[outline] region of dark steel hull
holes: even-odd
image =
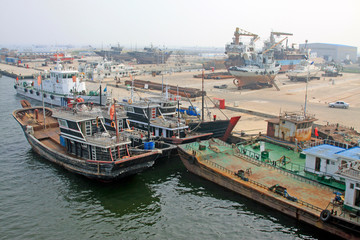
[[[190,129],[193,131],[200,133],[212,133],[214,134],[210,137],[217,138],[222,138],[223,141],[226,141],[230,134],[240,118],[240,116],[238,117],[233,117],[230,119],[222,120],[210,121],[206,121],[198,123],[194,122],[188,124]]]
[[[163,52],[158,53],[152,52],[127,52],[129,53],[127,54],[136,59],[138,64],[162,64],[166,63],[172,52],[170,51],[171,52],[161,53]]]

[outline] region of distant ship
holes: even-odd
[[[230,43],[225,45],[225,53],[228,57],[225,61],[225,65],[228,70],[229,67],[236,66],[240,66],[245,64],[244,60],[242,56],[242,53],[247,52],[254,52],[255,50],[255,43],[259,38],[257,34],[254,34],[242,29],[238,28],[237,27],[234,33],[233,42]],[[240,41],[240,36],[252,37],[249,43],[245,44],[244,42]]]
[[[288,47],[288,39],[286,39],[286,43],[284,47],[282,44],[280,44],[275,46],[274,49],[274,58],[281,66],[279,73],[284,73],[290,70],[296,69],[297,64],[298,66],[305,57],[305,54],[300,52],[297,48],[296,50],[293,43],[292,47]],[[286,36],[290,36],[294,35],[292,33],[276,32],[271,32],[270,35],[270,40],[264,43],[267,48],[273,45],[277,43],[276,42],[275,37]]]
[[[113,58],[119,56],[120,56],[121,53],[123,49],[124,48],[119,46],[121,45],[116,46],[118,47],[111,47],[111,49],[109,50],[95,50],[94,52],[98,55],[105,58],[110,58],[108,59]]]
[[[229,58],[227,62],[228,66],[228,70],[231,75],[235,77],[234,83],[239,89],[246,88],[258,88],[267,86],[272,87],[276,75],[280,69],[280,64],[276,63],[274,59],[274,47],[281,43],[281,41],[271,46],[265,45],[262,52],[255,52],[255,42],[258,38],[258,36],[244,30],[240,33],[239,28],[237,28],[234,34],[234,39],[232,44],[226,46],[226,54],[228,54]],[[241,42],[240,40],[240,36],[250,36],[252,37],[249,43]]]
[[[314,78],[320,79],[317,75],[320,70],[319,68],[315,66],[308,60],[302,60],[300,64],[296,66],[297,67],[293,70],[288,71],[287,76],[291,81],[307,81],[307,78],[311,79],[315,79]]]
[[[166,63],[166,62],[172,53],[172,51],[166,51],[152,46],[150,47],[146,47],[145,46],[144,51],[136,51],[128,52],[127,54],[132,57],[135,58],[138,64],[161,64]]]

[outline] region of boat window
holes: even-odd
[[[320,171],[321,163],[321,159],[318,157],[316,157],[315,162],[315,171]]]
[[[350,189],[354,189],[354,184],[352,183],[350,183]]]
[[[356,189],[355,192],[355,198],[354,205],[358,207],[360,207],[360,190]]]
[[[60,127],[66,127],[67,128],[68,127],[67,122],[66,120],[60,119],[58,120]]]
[[[85,124],[85,132],[87,136],[91,136],[92,131],[91,122],[90,121],[86,121]]]
[[[125,110],[128,112],[134,112],[134,108],[129,106],[125,106]]]

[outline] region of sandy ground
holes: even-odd
[[[204,88],[207,93],[205,104],[206,108],[205,115],[208,116],[216,115],[219,120],[225,118],[224,114],[229,116],[241,115],[241,119],[233,132],[239,132],[243,131],[249,134],[256,134],[260,132],[266,132],[267,123],[265,118],[244,113],[236,112],[225,109],[221,111],[214,106],[213,99],[218,98],[225,99],[226,106],[278,116],[280,112],[288,111],[292,112],[296,111],[303,112],[306,107],[307,113],[314,114],[317,119],[316,124],[337,123],[360,130],[360,122],[358,119],[360,115],[360,74],[343,73],[343,77],[321,77],[320,80],[310,80],[307,86],[306,92],[306,82],[292,82],[283,74],[278,74],[275,81],[281,91],[277,91],[275,87],[256,90],[238,90],[233,83],[233,79],[213,80],[204,79]],[[134,65],[142,70],[155,69],[161,70],[167,74],[157,76],[145,75],[134,76],[136,79],[145,80],[183,87],[202,88],[202,78],[193,78],[193,75],[201,74],[201,71],[196,71],[176,73],[167,73],[172,71],[171,63],[165,66],[147,65]],[[125,87],[124,82],[130,78],[122,78],[118,89],[109,85],[115,85],[114,79],[105,79],[101,84],[103,89],[107,86],[108,91],[115,99],[130,98],[130,91]],[[24,75],[37,73],[40,70],[21,68],[4,64],[0,64],[0,69],[6,69],[11,72],[20,73]],[[350,109],[333,109],[328,107],[328,102],[333,102],[339,100],[347,101],[350,105]],[[139,90],[133,95],[136,97],[144,97],[160,93],[159,91]],[[100,82],[86,82],[88,90],[98,90]],[[43,68],[40,63],[29,63],[30,67],[49,70],[53,64]],[[191,100],[192,104],[201,108],[201,98]],[[219,89],[213,87],[216,85],[221,85],[227,83],[228,89]],[[182,106],[186,106],[190,105],[189,100],[182,98]],[[205,73],[210,73],[210,71],[205,71]],[[317,75],[321,76],[322,72]]]
[[[240,115],[242,118],[234,130],[235,134],[243,131],[248,134],[256,134],[260,132],[265,133],[267,127],[266,118],[260,117],[254,115],[232,111],[225,109],[220,111],[214,104],[214,98],[220,98],[225,99],[226,106],[234,107],[278,116],[280,112],[288,111],[291,112],[304,112],[306,97],[306,112],[309,114],[315,114],[317,124],[337,123],[360,130],[360,122],[358,119],[360,115],[360,74],[352,74],[346,73],[341,77],[321,77],[320,80],[312,80],[308,83],[306,96],[306,82],[291,82],[284,74],[276,76],[276,82],[280,89],[278,92],[275,88],[266,88],[258,90],[237,90],[236,86],[232,83],[234,79],[214,80],[204,80],[204,88],[207,94],[205,105],[207,108],[205,115],[210,116],[217,115],[217,118],[224,119],[224,115],[231,116]],[[148,75],[136,76],[136,79],[147,80],[155,82],[185,87],[202,88],[202,80],[198,78],[193,78],[193,75],[202,73],[197,71],[195,72],[188,72],[167,74],[153,77]],[[113,79],[106,79],[101,83],[103,87],[108,86],[108,92],[111,93],[113,98],[121,99],[130,97],[130,90],[125,88],[124,81],[129,78],[122,78],[120,88],[110,87],[116,83]],[[347,102],[351,105],[349,109],[334,109],[328,107],[328,103],[338,100],[342,100]],[[138,98],[161,93],[159,91],[139,90],[133,95]],[[201,97],[191,100],[192,104],[201,108]],[[97,89],[100,83],[93,83],[87,82],[89,89]],[[219,89],[213,87],[216,85],[221,85],[227,83],[228,89]],[[182,98],[182,106],[186,106],[190,105],[189,100]],[[322,76],[320,71],[318,76]]]

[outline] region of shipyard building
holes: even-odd
[[[356,62],[357,60],[357,47],[350,46],[338,44],[316,43],[310,43],[306,44],[300,44],[299,48],[303,50],[306,48],[311,50],[311,54],[320,57],[324,58],[327,61],[331,61],[333,60],[339,62],[347,61]]]

